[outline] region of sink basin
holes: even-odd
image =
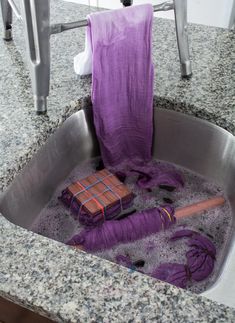
[[[99,148],[92,121],[92,107],[89,106],[72,115],[49,139],[46,143],[16,178],[0,199],[0,212],[10,221],[26,229],[30,228],[40,212],[48,202],[61,181],[66,178],[74,167],[91,158],[99,155]],[[235,219],[235,139],[231,134],[219,127],[208,122],[173,111],[154,108],[154,114],[155,118],[154,125],[155,126],[153,152],[154,157],[184,167],[210,179],[225,189]],[[203,293],[206,297],[231,306],[235,307],[235,286],[234,282],[235,262],[235,226],[233,220],[232,233],[224,251],[223,262],[213,285]]]

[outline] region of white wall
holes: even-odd
[[[188,0],[188,21],[190,22],[226,28],[230,25],[228,23],[234,19],[231,19],[231,15],[233,4],[235,0]],[[121,6],[120,0],[64,0],[88,5],[101,7],[106,8],[120,8]],[[167,12],[161,12],[154,14],[160,17],[174,19],[173,11],[169,11]],[[163,0],[134,0],[134,4],[148,3],[157,4],[165,1]]]

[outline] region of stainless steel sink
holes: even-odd
[[[99,155],[99,149],[92,121],[92,107],[87,107],[77,112],[66,121],[47,142],[17,177],[5,193],[0,198],[0,212],[10,221],[28,230],[51,197],[61,181],[66,178],[73,168],[84,161]],[[211,179],[224,187],[230,201],[234,218],[235,218],[235,138],[225,130],[205,121],[179,113],[167,110],[155,109],[155,136],[153,153],[154,157],[180,165]],[[235,265],[235,226],[233,221],[233,232],[225,250],[223,263],[214,284],[202,294],[219,302],[235,307],[235,285],[234,281]]]

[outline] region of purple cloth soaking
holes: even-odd
[[[153,75],[152,52],[152,31],[153,9],[152,5],[146,4],[104,12],[98,12],[90,15],[89,20],[88,33],[90,33],[90,38],[93,55],[92,82],[92,97],[94,122],[102,156],[105,166],[114,166],[126,160],[130,160],[139,159],[143,161],[147,161],[151,159],[151,155],[153,128]]]
[[[152,162],[142,165],[129,165],[126,170],[112,170],[119,179],[123,182],[125,181],[126,177],[129,177],[138,175],[137,182],[136,180],[136,185],[140,188],[149,190],[160,185],[164,185],[178,189],[184,186],[184,180],[182,175],[180,172],[176,171],[174,167],[168,164],[158,164]]]
[[[168,165],[164,165],[164,168],[160,165],[148,165],[144,166],[139,166],[129,172],[129,174],[131,173],[135,173],[139,174],[139,176],[136,184],[141,188],[146,189],[150,189],[160,185],[164,185],[171,186],[176,188],[183,187],[184,185],[184,181],[181,174],[173,169],[172,166]]]
[[[172,237],[171,236],[170,240],[173,241],[183,238],[191,238],[195,236],[200,235],[198,232],[188,229],[183,229],[181,230],[180,230],[174,233]]]
[[[74,246],[78,245],[82,245],[85,251],[93,252],[108,249],[120,243],[125,243],[137,240],[160,231],[167,229],[176,222],[176,218],[174,216],[174,210],[171,206],[167,206],[164,208],[153,208],[138,212],[122,220],[112,220],[104,222],[103,225],[89,230],[87,229],[72,237],[67,243]]]
[[[187,282],[189,278],[189,274],[187,266],[183,265],[184,264],[170,263],[165,263],[163,264],[162,264],[154,270],[151,276],[155,278],[169,283],[181,288],[186,288]]]
[[[187,284],[187,281],[191,279],[197,281],[201,281],[207,278],[212,272],[214,268],[214,264],[216,253],[216,249],[213,243],[209,239],[202,235],[197,232],[187,229],[182,230],[178,231],[171,237],[170,241],[175,241],[182,238],[191,238],[187,244],[191,249],[186,253],[187,263],[186,265],[174,263],[166,263],[162,264],[154,270],[151,276],[161,280],[165,281],[181,288],[185,288]]]

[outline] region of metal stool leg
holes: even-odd
[[[26,40],[27,52],[30,70],[33,94],[35,107],[38,114],[44,114],[47,110],[47,97],[49,94],[50,72],[50,27],[49,23],[50,17],[50,11],[49,0],[21,0],[21,9],[24,25]]]
[[[191,61],[190,63],[189,52],[188,38],[187,27],[187,0],[174,0],[174,5],[175,19],[176,29],[177,39],[181,69],[181,73],[182,77],[190,77],[192,74]]]
[[[120,0],[124,7],[131,6],[133,4],[133,0]]]
[[[1,0],[1,6],[4,29],[4,32],[3,39],[7,41],[13,40],[12,39],[12,9],[8,2],[8,0]]]

